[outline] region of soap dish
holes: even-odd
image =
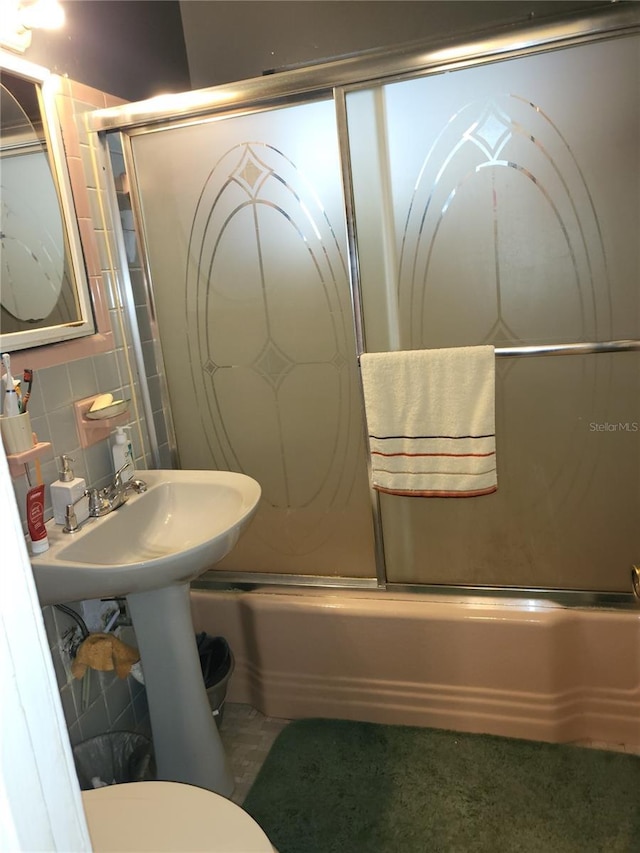
[[[84,412],[85,417],[91,420],[101,420],[115,417],[127,411],[129,400],[119,400],[97,410]]]

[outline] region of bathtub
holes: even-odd
[[[580,609],[532,600],[417,595],[361,591],[271,588],[248,591],[192,590],[192,606],[195,629],[226,637],[235,655],[236,666],[226,700],[250,704],[268,716],[284,718],[325,717],[434,727],[556,742],[594,743],[640,752],[640,610]]]

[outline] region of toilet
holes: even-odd
[[[163,851],[174,853],[192,853],[206,851],[210,853],[275,853],[275,849],[257,823],[237,805],[217,794],[205,789],[182,783],[159,781],[148,781],[113,785],[81,792],[84,809],[94,853],[159,853]]]

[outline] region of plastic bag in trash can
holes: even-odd
[[[156,773],[151,741],[143,735],[131,732],[121,731],[103,734],[82,742],[73,748],[73,753],[79,782],[82,790],[87,790],[104,785],[154,780]]]
[[[231,651],[225,638],[220,636],[214,637],[202,632],[196,635],[196,639],[205,688],[210,688],[221,682],[228,673],[231,667]]]

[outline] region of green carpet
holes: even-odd
[[[318,719],[294,721],[279,735],[242,807],[259,822],[280,853],[469,853],[474,850],[489,853],[635,853],[640,850],[640,756],[499,737],[411,727]]]

